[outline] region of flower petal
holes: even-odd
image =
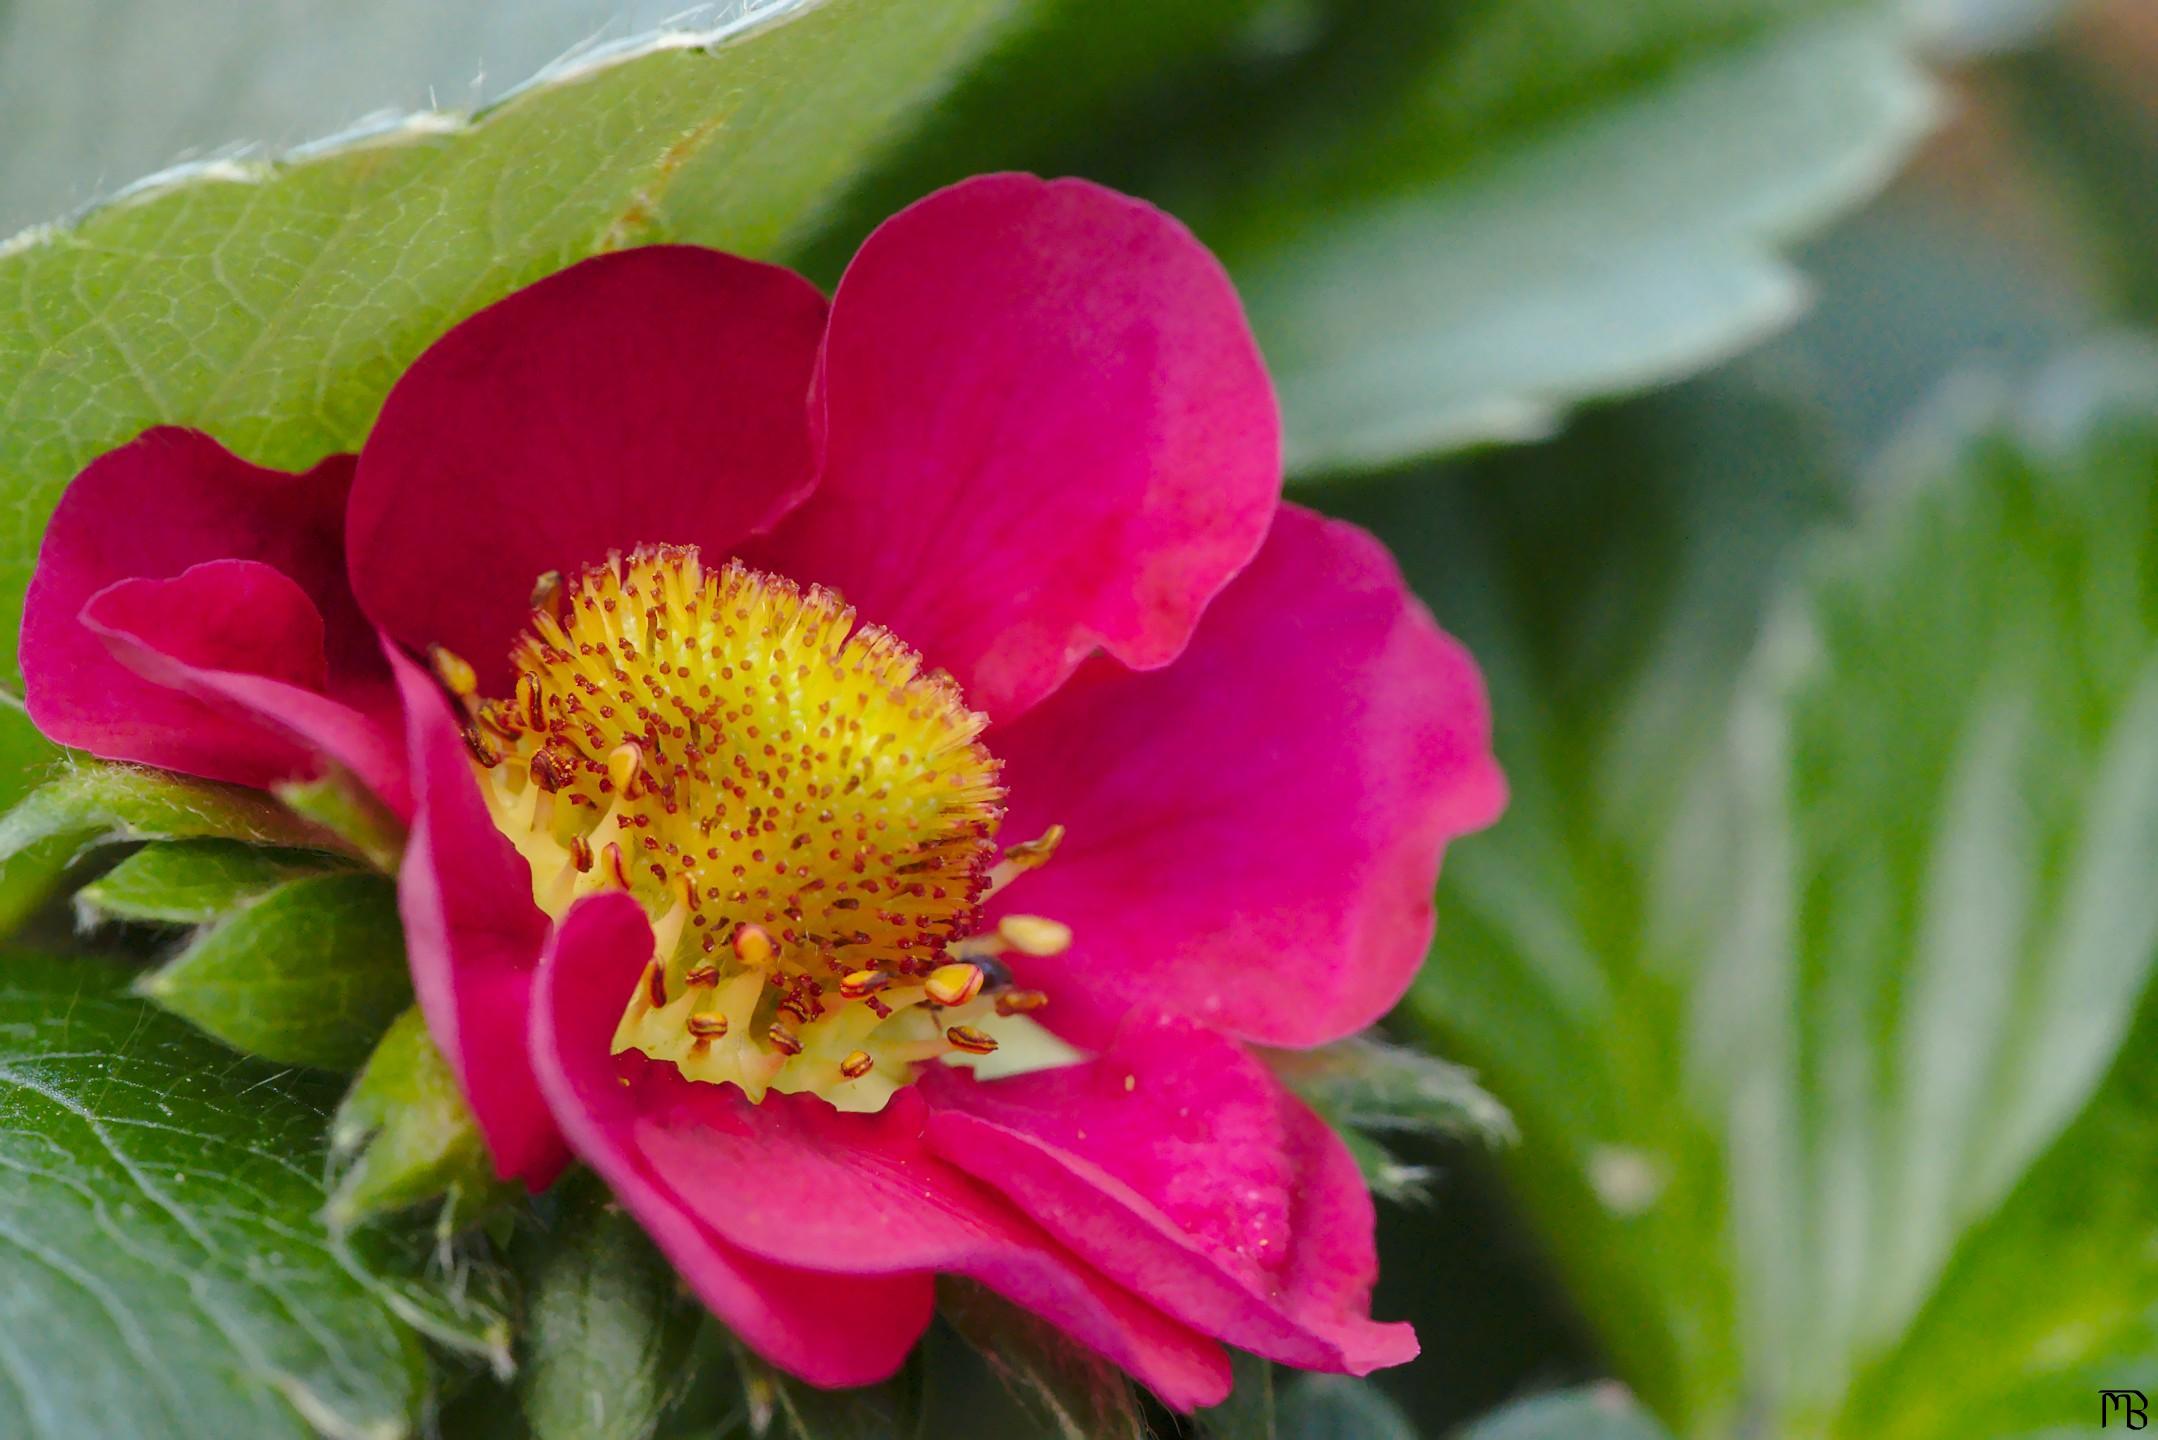
[[[1015,715],[1052,690],[1098,645],[1139,669],[1162,665],[1180,653],[1201,610],[1258,547],[1280,491],[1279,418],[1269,381],[1226,272],[1182,225],[1150,206],[1085,181],[998,175],[975,178],[932,195],[888,221],[867,239],[836,291],[812,412],[821,428],[822,468],[816,492],[761,552],[783,573],[828,584],[960,680],[972,702],[998,719]]]
[[[505,654],[528,616],[535,580],[550,569],[571,572],[641,543],[689,543],[723,557],[799,500],[811,479],[810,442],[805,407],[825,306],[815,288],[785,270],[694,247],[660,246],[595,257],[530,286],[463,321],[418,358],[391,392],[361,455],[351,504],[349,554],[354,586],[367,613],[390,634],[417,649],[440,642],[470,661],[490,692],[506,682]]]
[[[404,819],[412,812],[402,744],[388,693],[368,689],[366,708],[327,696],[323,622],[311,599],[285,573],[253,560],[216,560],[192,566],[173,579],[124,579],[97,592],[83,608],[81,622],[136,674],[261,727],[236,753],[224,726],[206,735],[169,736],[170,746],[205,745],[182,769],[201,774],[208,768],[256,768],[266,783],[318,769],[318,756],[326,755],[353,773]]]
[[[591,897],[575,905],[558,926],[541,969],[531,1037],[534,1053],[555,1058],[538,1066],[539,1082],[571,1145],[587,1158],[708,1306],[739,1336],[766,1359],[813,1384],[842,1387],[875,1383],[894,1373],[931,1319],[934,1283],[926,1274],[871,1277],[822,1273],[773,1264],[740,1251],[699,1220],[694,1209],[634,1149],[613,1143],[611,1137],[636,1126],[636,1099],[602,1064],[582,1063],[561,1054],[566,1028],[557,1024],[564,992],[574,989],[581,1020],[611,1023],[608,1008],[619,1014],[622,996],[601,981],[625,974],[631,983],[654,949],[646,915],[630,896],[618,892]],[[596,1023],[571,1036],[572,1045],[606,1044]]]
[[[618,904],[610,943],[558,947],[542,973],[534,1052],[545,1091],[584,1158],[607,1177],[639,1180],[616,1191],[662,1242],[694,1223],[736,1249],[783,1267],[879,1282],[942,1272],[966,1274],[1052,1321],[1138,1378],[1179,1409],[1213,1403],[1228,1391],[1228,1369],[1220,1349],[1078,1262],[995,1195],[930,1154],[922,1140],[925,1109],[911,1088],[876,1115],[841,1113],[817,1096],[773,1094],[752,1105],[736,1087],[688,1081],[671,1065],[607,1053],[620,1011],[650,953]]]
[[[351,477],[351,457],[334,457],[301,475],[249,465],[200,432],[159,427],[91,463],[66,490],[48,526],[25,601],[20,652],[30,717],[49,738],[101,755],[248,785],[266,786],[315,765],[308,754],[284,740],[267,740],[252,719],[147,677],[114,654],[106,638],[83,624],[84,607],[117,582],[170,579],[206,561],[249,560],[281,573],[315,612],[315,658],[303,672],[292,671],[290,656],[268,656],[271,673],[349,702],[380,693],[385,680],[373,637],[345,585],[341,520]],[[205,615],[194,622],[195,644],[216,644],[212,630],[229,626],[233,639],[220,651],[236,673],[265,673],[244,647],[262,617]]]
[[[529,867],[492,820],[473,777],[468,752],[446,699],[429,676],[385,641],[405,708],[416,812],[399,875],[399,903],[416,994],[434,1040],[459,1080],[499,1173],[539,1190],[550,1184],[567,1160],[566,1147],[539,1095],[526,1048],[532,977],[547,937],[547,920],[533,902]]]
[[[1448,839],[1491,822],[1504,804],[1504,784],[1491,753],[1488,706],[1476,666],[1407,590],[1386,550],[1362,530],[1285,505],[1261,554],[1211,608],[1176,666],[1141,674],[1098,660],[1042,708],[991,735],[1011,798],[1005,834],[1026,838],[1059,821],[1069,834],[1052,863],[1008,888],[997,908],[1050,915],[1074,926],[1072,949],[1053,960],[1014,958],[1022,979],[1053,997],[1043,1019],[1081,1040],[1101,1040],[1135,1004],[1182,1014],[1264,1043],[1310,1046],[1360,1030],[1384,1013],[1404,991],[1429,946],[1438,860]]]
[[[1359,1374],[1414,1358],[1418,1346],[1407,1324],[1378,1324],[1367,1317],[1376,1263],[1373,1204],[1340,1138],[1233,1042],[1187,1020],[1135,1016],[1108,1051],[1091,1063],[982,1084],[949,1069],[926,1076],[921,1087],[934,1108],[928,1131],[933,1150],[1012,1198],[1025,1212],[1115,1281],[1151,1297],[1176,1319],[1243,1349],[1297,1367]]]

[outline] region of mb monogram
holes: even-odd
[[[2109,1428],[2118,1417],[2128,1430],[2144,1430],[2148,1425],[2146,1397],[2142,1391],[2130,1389],[2106,1389],[2100,1391],[2100,1428]]]

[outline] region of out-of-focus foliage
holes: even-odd
[[[1095,174],[1167,204],[1221,254],[1239,283],[1283,397],[1292,471],[1361,467],[1550,429],[1564,404],[1696,368],[1789,320],[1804,292],[1773,246],[1874,189],[1915,140],[1929,111],[1898,7],[1827,0],[1687,0],[1619,5],[1550,0],[1494,6],[1402,0],[1373,4],[1176,0],[1153,8],[1145,37],[1129,36],[1083,0],[1057,0],[964,85],[924,140],[864,186],[815,267],[834,274],[853,238],[893,206],[970,171],[1018,164]]]
[[[1983,1394],[2037,1425],[2082,1412],[2092,1367],[2134,1355],[2158,1295],[2141,1263],[2153,1197],[2116,1181],[2120,1219],[2098,1206],[2067,1231],[2020,1230],[2039,1252],[2019,1259],[1992,1239],[2097,1159],[2077,1131],[2105,1133],[2114,1090],[2149,1085],[2126,1042],[2158,943],[2158,749],[2158,360],[2133,350],[2064,363],[2027,398],[1969,397],[1906,442],[1841,518],[1792,550],[1804,520],[1842,510],[1849,492],[1770,411],[1745,428],[1756,459],[1699,445],[1694,474],[1662,472],[1651,495],[1591,509],[1520,491],[1480,495],[1437,526],[1419,568],[1492,669],[1517,808],[1488,844],[1464,848],[1442,889],[1443,937],[1417,996],[1419,1012],[1485,1073],[1522,1123],[1517,1179],[1626,1374],[1686,1430],[1711,1433],[1750,1413],[1800,1433],[1950,1437],[1985,1410],[1950,1415],[1942,1396]],[[1999,1282],[1959,1278],[2020,1267],[2015,1329],[2001,1323]],[[2047,1260],[2053,1245],[2113,1253],[2088,1276]]]

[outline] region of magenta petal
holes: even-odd
[[[642,543],[692,543],[721,558],[800,499],[811,477],[810,442],[805,407],[825,303],[810,285],[785,270],[690,246],[660,246],[592,258],[522,290],[460,323],[421,356],[392,390],[360,457],[350,512],[349,556],[354,587],[368,615],[415,649],[440,642],[469,660],[490,689],[502,685],[506,650],[528,616],[535,580],[546,571],[575,571]]]
[[[935,1290],[929,1275],[857,1276],[800,1269],[761,1260],[730,1245],[633,1149],[614,1138],[636,1126],[635,1098],[590,1051],[604,1061],[607,1030],[622,1008],[625,988],[610,985],[619,976],[633,986],[654,945],[644,912],[626,893],[593,896],[575,905],[558,928],[541,969],[531,1037],[541,1086],[571,1145],[597,1170],[709,1308],[765,1359],[814,1384],[839,1387],[875,1383],[895,1372],[930,1320]],[[576,1026],[557,1023],[567,990],[575,990]],[[588,1053],[564,1054],[564,1040]]]
[[[752,1105],[736,1087],[690,1082],[670,1065],[606,1053],[621,1010],[650,952],[618,904],[604,943],[558,947],[541,981],[545,1019],[533,1048],[547,1094],[581,1155],[609,1179],[664,1246],[695,1228],[777,1266],[841,1277],[850,1288],[942,1273],[966,1274],[1051,1321],[1138,1377],[1167,1403],[1182,1408],[1217,1402],[1229,1387],[1226,1359],[1217,1347],[1079,1262],[995,1195],[933,1156],[922,1141],[926,1112],[916,1091],[904,1090],[878,1115],[842,1114],[817,1097],[772,1095]]]
[[[315,763],[286,740],[266,741],[259,725],[230,707],[171,689],[125,663],[81,618],[91,599],[119,582],[171,579],[204,562],[249,560],[278,571],[303,595],[317,616],[316,662],[301,682],[347,702],[381,690],[382,668],[371,630],[360,617],[343,577],[342,519],[351,473],[351,457],[334,457],[302,475],[249,465],[198,432],[160,427],[97,459],[71,483],[53,514],[25,600],[20,652],[29,715],[49,738],[96,754],[243,784],[265,786]],[[289,657],[271,657],[266,663],[290,680]],[[235,636],[261,621],[233,616]],[[245,673],[264,674],[260,663],[240,663]]]
[[[532,980],[547,934],[547,920],[533,902],[529,866],[493,823],[476,783],[459,728],[446,699],[429,676],[385,642],[405,707],[416,811],[399,877],[399,899],[414,987],[433,1038],[459,1080],[499,1173],[541,1190],[566,1164],[567,1150],[539,1095],[526,1048]]]
[[[1028,1215],[1115,1281],[1152,1298],[1176,1319],[1246,1350],[1298,1367],[1359,1374],[1414,1358],[1418,1347],[1408,1325],[1374,1323],[1367,1315],[1376,1266],[1371,1198],[1341,1140],[1232,1041],[1184,1020],[1134,1018],[1109,1050],[1092,1063],[987,1083],[948,1070],[926,1077],[921,1086],[935,1108],[928,1131],[934,1150],[1013,1199]]]
[[[1162,665],[1180,652],[1201,610],[1258,547],[1280,491],[1279,422],[1271,387],[1226,272],[1183,226],[1149,205],[1083,181],[996,174],[939,191],[888,221],[867,239],[836,292],[812,412],[822,428],[823,465],[815,494],[776,532],[764,554],[783,573],[828,584],[960,680],[972,702],[998,719],[1015,715],[1055,688],[1098,645],[1139,669]]]
[[[1012,801],[1004,833],[1022,839],[1061,821],[1069,836],[1051,864],[1010,886],[998,908],[1049,915],[1073,925],[1077,940],[1063,957],[1015,962],[1026,982],[1053,997],[1044,1018],[1077,1038],[1102,1039],[1135,1004],[1187,1015],[1248,1038],[1280,1045],[1313,1045],[1359,1030],[1383,1014],[1404,991],[1429,946],[1436,872],[1447,840],[1491,822],[1504,803],[1504,783],[1491,754],[1488,706],[1477,667],[1407,590],[1384,547],[1362,530],[1285,505],[1259,557],[1210,608],[1182,659],[1168,669],[1137,674],[1098,660],[1043,706],[992,735]]]
[[[195,774],[252,772],[262,785],[319,768],[317,755],[326,755],[353,773],[404,819],[412,810],[403,749],[387,690],[354,691],[370,702],[365,709],[322,693],[327,679],[323,621],[312,600],[285,573],[253,560],[216,560],[192,566],[174,578],[121,580],[93,595],[82,611],[82,625],[104,640],[113,655],[142,677],[258,726],[251,735],[226,724],[161,737],[181,769]]]

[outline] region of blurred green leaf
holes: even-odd
[[[228,6],[207,26],[196,11],[157,0],[16,0],[0,4],[0,132],[10,135],[9,163],[0,170],[0,234],[77,209],[114,184],[167,167],[188,155],[229,154],[240,145],[286,146],[313,139],[385,110],[476,104],[570,51],[637,33],[684,13],[680,0],[522,0],[510,7],[479,0],[373,0],[363,8],[331,0],[296,0]]]
[[[1668,1434],[1652,1417],[1641,1411],[1620,1387],[1605,1385],[1535,1397],[1515,1403],[1482,1418],[1459,1433],[1458,1440],[1667,1440]]]
[[[75,894],[77,914],[90,923],[108,920],[175,925],[203,925],[221,919],[293,878],[321,871],[329,861],[325,856],[219,839],[202,839],[149,843]]]
[[[1278,1431],[1281,1440],[1417,1440],[1417,1433],[1407,1416],[1370,1381],[1339,1375],[1305,1375],[1289,1386],[1279,1402]]]
[[[345,1071],[359,1068],[393,1020],[412,1002],[394,882],[371,874],[329,874],[290,880],[201,933],[171,960],[139,981],[139,993],[241,1051],[281,1063]]]
[[[1275,1368],[1271,1362],[1245,1352],[1232,1350],[1233,1388],[1227,1401],[1198,1413],[1202,1432],[1219,1440],[1277,1440],[1277,1416]]]
[[[34,230],[0,250],[0,415],[0,627],[9,656],[38,536],[61,488],[89,459],[157,422],[199,426],[259,463],[296,467],[359,443],[388,387],[416,354],[463,314],[586,255],[637,243],[689,239],[757,256],[777,250],[938,91],[947,72],[975,55],[1018,0],[828,0],[765,6],[749,28],[659,35],[548,73],[476,115],[429,113],[276,161],[220,162],[132,191],[62,227]]]
[[[1375,1195],[1401,1204],[1428,1199],[1428,1171],[1398,1158],[1380,1137],[1411,1134],[1466,1137],[1487,1144],[1506,1144],[1518,1138],[1505,1107],[1479,1086],[1469,1071],[1423,1052],[1366,1035],[1307,1051],[1261,1050],[1261,1057],[1290,1088],[1341,1133]]]
[[[673,1267],[589,1172],[578,1172],[556,1190],[559,1207],[550,1226],[525,1238],[518,1253],[525,1280],[526,1318],[517,1383],[518,1400],[536,1440],[648,1440],[688,1383],[690,1348],[704,1311],[682,1287]]]
[[[1130,1381],[1116,1368],[1071,1340],[1053,1325],[975,1283],[948,1276],[938,1283],[938,1310],[988,1367],[1042,1433],[1064,1440],[1143,1440],[1149,1432]]]
[[[748,1429],[754,1440],[889,1440],[916,1435],[923,1399],[918,1355],[912,1357],[897,1377],[878,1386],[838,1390],[819,1389],[784,1374],[738,1343],[733,1346],[746,1397]]]
[[[1525,1139],[1509,1167],[1626,1376],[1685,1434],[1716,1434],[1747,1413],[1800,1433],[1947,1439],[1947,1397],[2036,1389],[2121,1349],[2158,1305],[2146,1266],[2123,1263],[2092,1277],[1998,1245],[2140,1255],[2157,1202],[2139,1170],[2125,1169],[2066,1232],[2041,1238],[2019,1207],[2064,1224],[2056,1164],[2098,1186],[2097,1165],[2059,1137],[2105,1113],[2111,1086],[2152,1084],[2122,1048],[2158,943],[2158,644],[2158,358],[2134,351],[2063,364],[2026,400],[1968,395],[1890,458],[1856,522],[1816,542],[1762,624],[1769,563],[1833,484],[1818,484],[1770,429],[1739,451],[1697,450],[1675,532],[1655,521],[1673,479],[1584,525],[1547,490],[1475,498],[1482,516],[1433,527],[1436,602],[1489,662],[1517,807],[1497,832],[1448,861],[1439,945],[1413,1003],[1519,1115]],[[2041,1338],[1959,1320],[1956,1307],[2001,1304],[1996,1291],[1958,1276],[2000,1272],[2026,1282],[2015,1303],[2050,1321]],[[1446,599],[1531,581],[1551,588],[1508,609]],[[2082,1396],[2030,1424],[2078,1421]]]
[[[833,276],[857,237],[894,205],[972,171],[1014,166],[1089,174],[1164,203],[1218,250],[1239,285],[1282,396],[1292,471],[1379,467],[1423,453],[1543,435],[1573,401],[1659,382],[1723,358],[1787,322],[1803,304],[1805,283],[1777,257],[1778,246],[1865,198],[1893,172],[1927,125],[1932,110],[1902,6],[1879,0],[1522,0],[1506,5],[1442,5],[1423,0],[1323,0],[1257,7],[1239,0],[1164,0],[1133,22],[1079,0],[1048,0],[959,91],[928,134],[862,187],[812,252],[814,272]]]
[[[428,1033],[422,1013],[414,1006],[399,1016],[382,1037],[337,1112],[331,1131],[332,1154],[340,1167],[326,1217],[332,1229],[340,1232],[370,1217],[447,1196],[443,1229],[452,1230],[481,1212],[507,1188],[495,1175],[486,1147],[456,1079]]]
[[[324,1080],[244,1060],[124,993],[125,974],[93,961],[0,956],[0,1222],[0,1358],[0,1434],[174,1440],[216,1435],[261,1439],[409,1435],[421,1409],[425,1376],[419,1343],[383,1298],[381,1281],[369,1271],[380,1246],[331,1244],[318,1228],[320,1135],[332,1092]]]
[[[1760,3],[1610,5],[1547,0],[1492,8],[1469,23],[1435,7],[1419,25],[1431,50],[1424,69],[1394,82],[1402,103],[1372,106],[1363,125],[1302,112],[1270,117],[1279,143],[1249,146],[1259,164],[1217,212],[1195,198],[1195,218],[1236,274],[1281,391],[1294,470],[1367,467],[1484,442],[1539,437],[1575,400],[1644,386],[1718,361],[1787,323],[1804,304],[1804,284],[1776,255],[1776,244],[1855,204],[1885,181],[1926,127],[1931,109],[1897,16],[1877,9]]]

